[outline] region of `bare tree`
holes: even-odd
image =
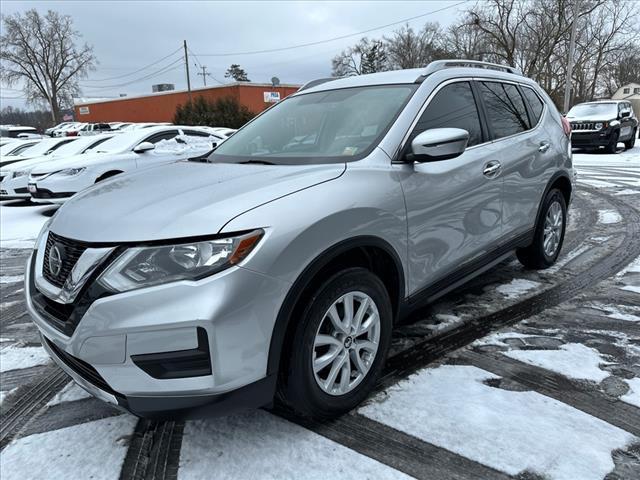
[[[370,40],[364,37],[355,45],[343,51],[332,59],[332,75],[338,77],[359,75],[388,70],[388,66],[387,55],[384,43],[379,40]]]
[[[389,38],[384,38],[391,68],[396,69],[403,69],[425,67],[429,62],[444,57],[444,47],[442,43],[443,33],[441,28],[438,23],[434,23],[428,22],[417,32],[407,24],[398,30]]]
[[[60,118],[61,106],[71,106],[73,97],[79,92],[78,79],[86,77],[88,71],[94,68],[96,62],[92,47],[86,44],[77,47],[76,43],[82,36],[74,29],[71,17],[50,10],[42,17],[34,8],[22,15],[18,13],[1,17],[5,33],[0,38],[0,80],[9,86],[22,83],[27,100],[33,103],[45,103],[50,106],[53,123],[57,123]]]

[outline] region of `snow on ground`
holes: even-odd
[[[640,317],[633,313],[640,313],[640,307],[617,305],[619,306],[611,305],[607,305],[596,302],[591,302],[587,307],[604,312],[607,317],[619,320],[633,322],[640,322]]]
[[[0,476],[1,480],[48,479],[66,479],[70,478],[100,480],[110,480],[118,478],[127,449],[127,437],[133,433],[137,418],[131,415],[118,416],[29,436],[14,441],[3,450],[0,460]],[[208,477],[216,470],[210,470]]]
[[[12,276],[0,276],[0,284],[4,284],[17,283],[23,281],[24,277],[23,275],[16,275]]]
[[[0,205],[0,248],[32,248],[36,238],[42,227],[49,218],[42,212],[48,212],[57,207],[51,205],[45,206],[9,206],[12,202],[2,202]]]
[[[605,224],[610,224],[619,223],[622,219],[619,213],[614,210],[607,209],[605,210],[598,210],[598,222]]]
[[[581,380],[590,380],[598,383],[608,377],[609,373],[599,368],[599,366],[603,361],[598,351],[580,344],[575,343],[571,343],[560,346],[558,350],[512,350],[502,353],[511,358],[555,372],[570,378]]]
[[[627,285],[627,286],[620,287],[621,290],[629,291],[640,294],[640,286]]]
[[[70,402],[92,397],[92,395],[87,392],[75,383],[76,382],[71,381],[47,403],[47,406],[53,406],[65,402]]]
[[[616,275],[616,277],[622,277],[628,273],[640,273],[640,257],[638,257],[619,272]]]
[[[3,372],[11,370],[27,368],[39,365],[43,365],[49,362],[50,358],[42,347],[19,347],[11,345],[0,349],[0,372]]]
[[[524,334],[516,332],[498,332],[486,336],[473,342],[471,346],[475,347],[493,345],[491,346],[495,346],[510,347],[509,343],[505,342],[505,340],[516,339],[523,339],[531,337],[531,335]]]
[[[555,400],[533,392],[516,392],[488,386],[483,381],[500,378],[479,368],[468,366],[444,366],[434,369],[425,369],[377,396],[375,400],[359,410],[361,414],[426,441],[512,475],[532,471],[548,479],[569,480],[600,480],[614,468],[611,451],[625,447],[634,441],[634,436],[603,421]]]
[[[541,285],[539,282],[523,279],[513,279],[510,283],[498,286],[496,290],[503,295],[508,299],[512,299],[517,298],[538,287]]]
[[[640,408],[640,378],[636,377],[629,380],[625,380],[628,385],[630,389],[628,393],[620,397],[620,400]]]
[[[328,478],[335,479],[404,479],[409,477],[387,466],[310,431],[260,410],[227,417],[188,422],[185,427],[181,452],[178,478],[183,480],[212,478],[229,479],[233,478],[286,479],[324,480]]]

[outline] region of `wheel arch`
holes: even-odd
[[[540,199],[535,221],[534,228],[538,225],[544,200],[550,191],[555,188],[561,191],[564,197],[567,207],[570,205],[573,192],[573,186],[568,173],[564,171],[558,171],[550,178]]]
[[[389,293],[392,304],[395,322],[404,298],[405,288],[404,269],[399,255],[389,243],[381,238],[367,235],[354,237],[340,242],[323,251],[311,261],[295,281],[286,296],[279,310],[272,333],[268,357],[267,375],[276,374],[280,371],[281,360],[286,357],[295,328],[295,323],[291,321],[300,308],[305,304],[304,300],[311,297],[312,292],[330,275],[342,269],[361,265],[379,275]]]

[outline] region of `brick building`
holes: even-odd
[[[186,90],[162,92],[137,96],[78,102],[74,107],[76,121],[87,122],[172,122],[177,106],[188,101],[189,95]],[[275,102],[282,99],[298,90],[299,85],[281,85],[274,87],[270,84],[239,82],[230,84],[192,89],[191,94],[192,98],[203,96],[208,99],[213,100],[224,97],[232,96],[254,113],[259,113]]]

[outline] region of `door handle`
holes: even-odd
[[[539,152],[543,153],[545,152],[550,148],[550,144],[547,142],[541,142],[539,148]]]
[[[488,178],[495,178],[500,175],[501,169],[501,165],[499,161],[491,161],[486,163],[483,170],[483,175]]]

